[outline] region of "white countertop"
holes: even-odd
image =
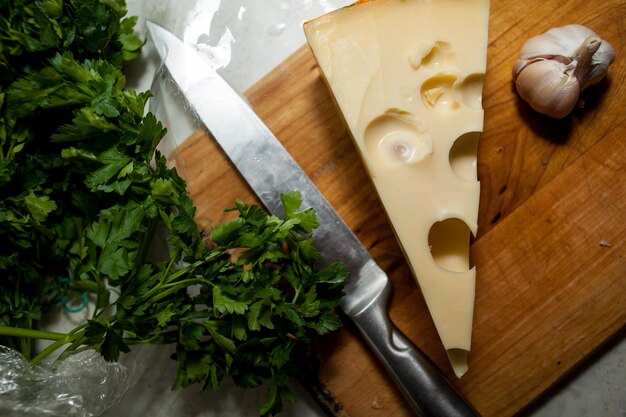
[[[352,2],[341,0],[128,0],[129,13],[140,16],[139,28],[144,28],[145,17],[164,25],[186,41],[203,45],[207,52],[215,57],[219,71],[238,91],[244,91],[277,65],[305,42],[301,26],[303,21]],[[127,393],[122,402],[106,412],[105,417],[142,415],[175,417],[199,416],[203,417],[214,416],[226,417],[255,416],[265,397],[265,389],[246,390],[235,387],[228,381],[216,392],[200,392],[198,386],[176,391],[169,390],[176,371],[176,363],[169,359],[170,348],[150,347],[133,353],[124,360],[135,367],[138,383]],[[622,337],[585,366],[531,412],[532,417],[566,416],[571,417],[626,417],[626,340]],[[159,64],[148,42],[141,58],[129,68],[130,86],[139,90],[148,89]],[[294,382],[293,387],[300,399],[294,404],[287,404],[283,416],[313,417],[325,415],[299,386]]]

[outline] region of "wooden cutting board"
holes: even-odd
[[[473,341],[469,372],[459,381],[453,375],[421,295],[409,271],[374,190],[321,78],[310,50],[304,46],[246,93],[253,107],[293,155],[392,279],[395,291],[389,310],[392,319],[445,373],[483,416],[505,417],[518,414],[626,327],[626,87],[626,2],[619,0],[598,2],[529,0],[521,1],[492,0],[491,5],[487,77],[484,92],[485,130],[480,140],[478,174],[481,185],[479,233],[472,245],[472,263],[478,267]],[[583,95],[586,105],[561,122],[538,115],[516,96],[511,80],[511,68],[525,39],[553,27],[571,23],[585,24],[613,44],[618,56],[607,79]],[[359,417],[413,415],[383,369],[361,340],[348,320],[342,330],[318,341],[318,373],[309,376],[307,384],[334,415]],[[173,159],[187,180],[198,209],[198,221],[206,228],[227,218],[222,211],[238,198],[255,203],[254,195],[205,132],[198,132],[182,145]]]

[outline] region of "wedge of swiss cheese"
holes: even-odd
[[[459,378],[467,371],[472,329],[476,273],[469,263],[470,233],[476,234],[480,191],[476,173],[477,140],[483,128],[482,89],[485,74],[489,7],[489,0],[371,0],[359,2],[304,23],[305,34],[325,79],[354,139],[355,144],[370,175],[400,244],[416,278],[455,373]]]

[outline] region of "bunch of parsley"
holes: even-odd
[[[269,215],[258,207],[236,202],[234,221],[215,226],[206,237],[194,221],[195,210],[184,183],[156,148],[166,129],[144,108],[150,95],[125,89],[123,63],[137,56],[143,43],[133,33],[135,18],[127,18],[124,0],[0,0],[0,252],[0,343],[22,352],[34,365],[58,350],[61,358],[78,349],[96,349],[108,360],[115,360],[135,344],[176,343],[175,359],[180,363],[174,388],[200,382],[203,388],[217,388],[224,377],[229,376],[240,386],[253,387],[269,380],[269,396],[259,413],[272,415],[282,410],[281,397],[288,394],[287,379],[296,373],[295,354],[299,346],[341,325],[333,309],[338,305],[347,271],[337,262],[318,269],[321,258],[309,234],[319,225],[314,209],[299,210],[301,200],[297,191],[283,195],[284,218]],[[95,302],[91,318],[65,335],[38,329],[39,321],[56,308],[86,294]],[[156,235],[166,235],[169,252],[154,260],[148,255]],[[34,352],[33,339],[52,340],[42,352]]]

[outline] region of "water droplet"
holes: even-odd
[[[196,44],[199,45],[213,46],[214,43],[208,33],[201,33],[197,38]]]
[[[248,10],[244,7],[242,5],[240,8],[237,16],[238,20],[242,20],[244,13]]]
[[[279,36],[283,33],[286,26],[286,24],[284,23],[277,23],[270,25],[268,28],[268,34],[271,36]]]
[[[403,101],[409,105],[415,101],[416,96],[416,92],[414,88],[412,87],[406,87],[406,86],[401,88],[400,93],[400,97]]]
[[[367,127],[364,137],[367,152],[373,162],[378,164],[382,167],[393,167],[402,164],[413,164],[425,159],[432,153],[432,141],[426,129],[415,119],[410,119],[406,115],[404,119],[386,114],[373,120]]]
[[[232,43],[234,43],[234,38],[227,27],[219,39],[218,38],[207,33],[200,33],[196,38],[195,42],[197,49],[206,55],[211,63],[213,68],[216,69],[223,68],[230,63],[231,57]]]
[[[408,144],[407,144],[403,142],[398,142],[393,145],[393,149],[399,160],[405,162],[409,161],[412,155],[412,151]]]

